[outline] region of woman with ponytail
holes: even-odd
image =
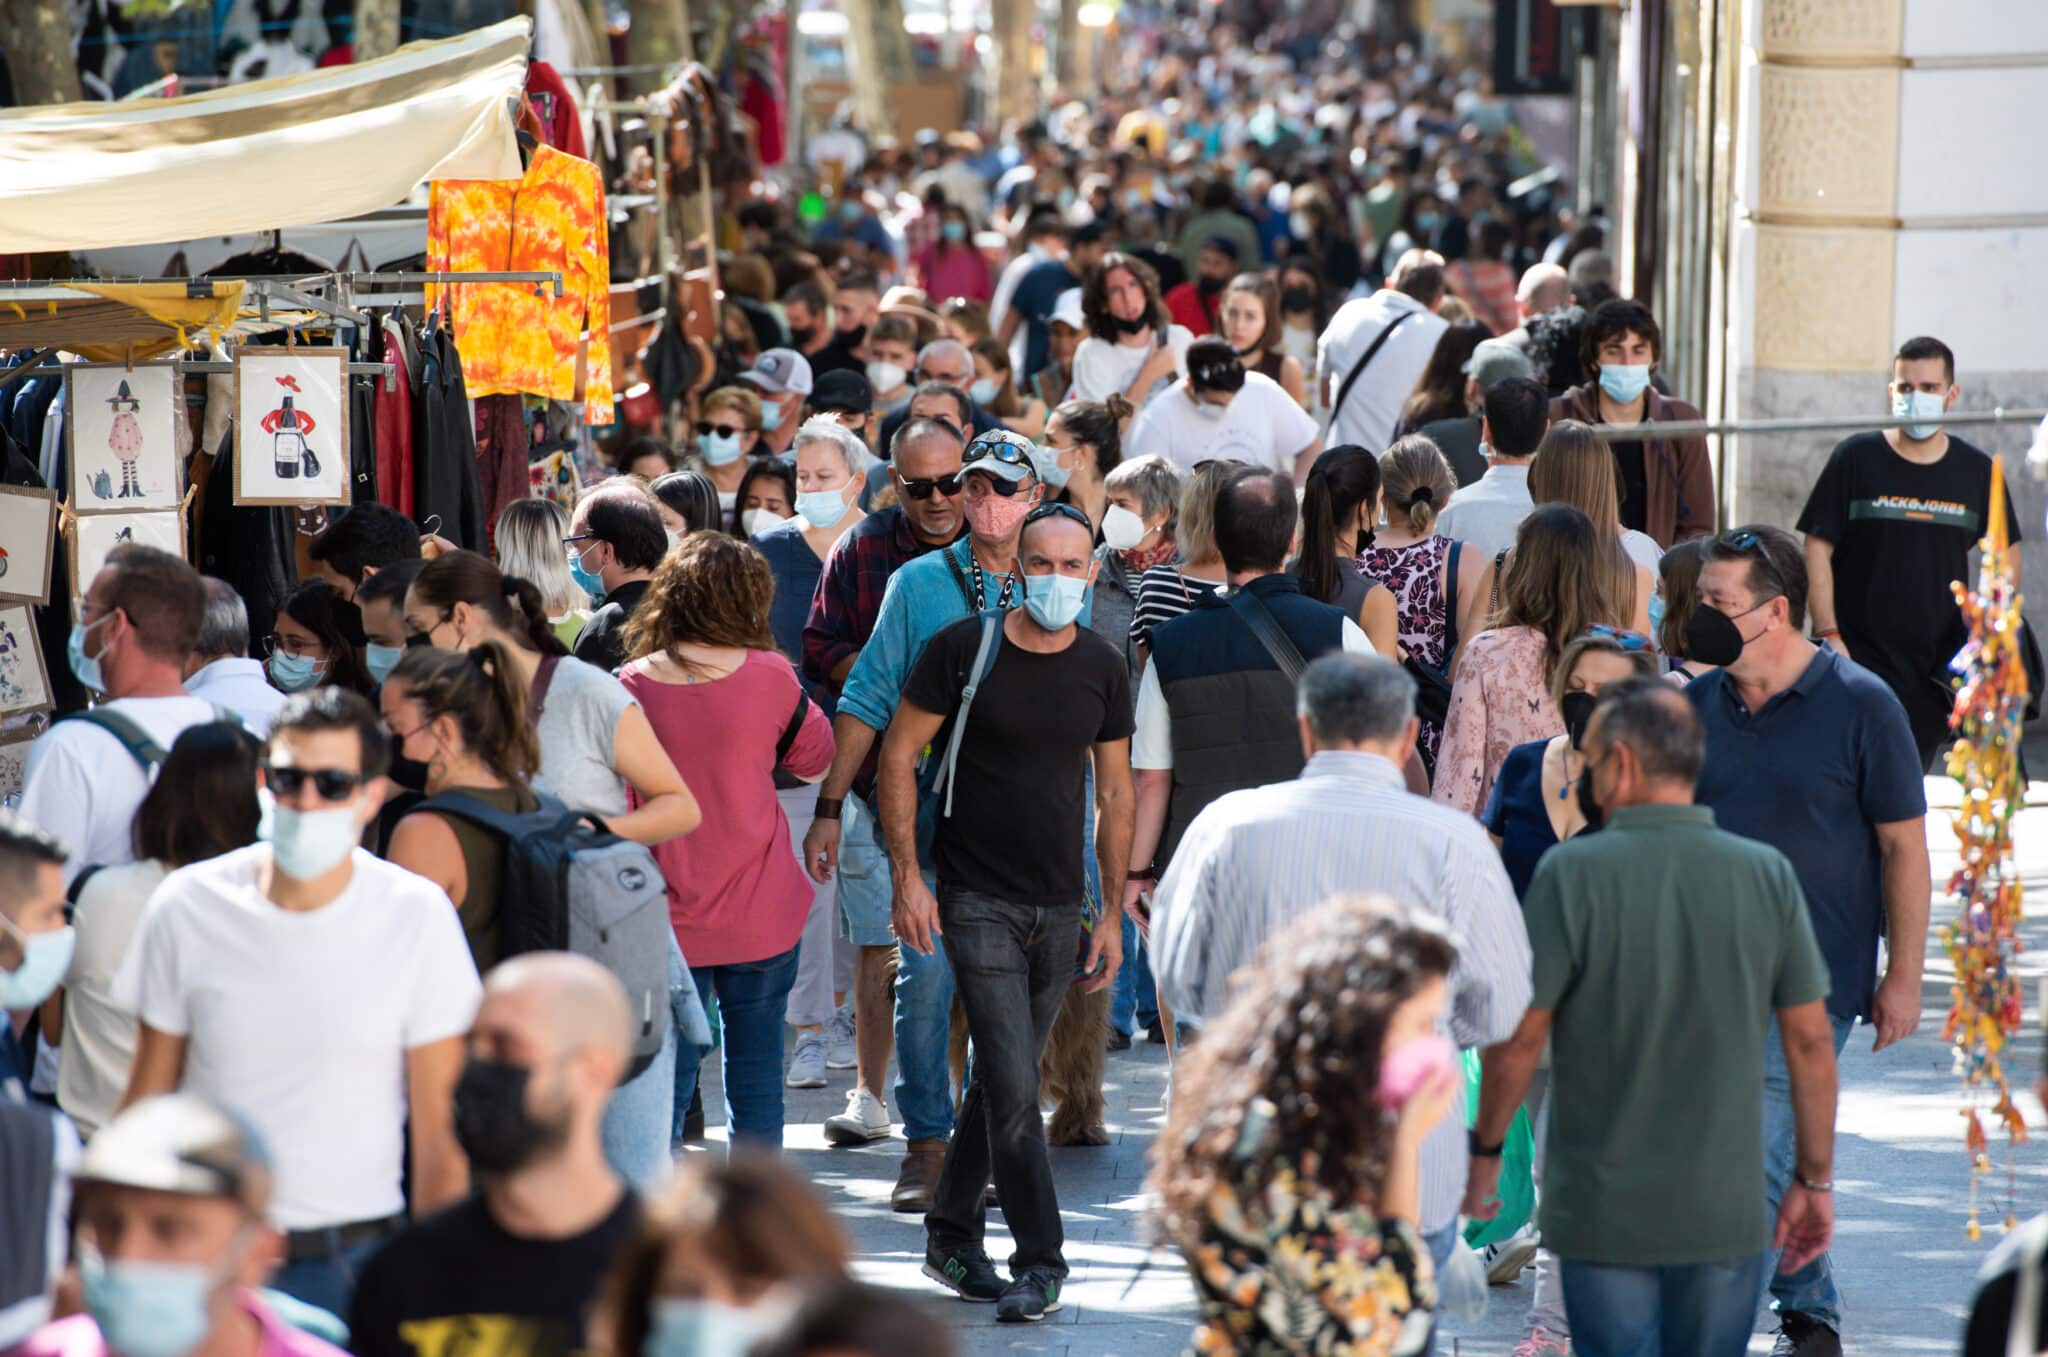
[[[1379,465],[1369,452],[1353,444],[1325,450],[1314,462],[1302,492],[1301,552],[1292,569],[1307,596],[1338,607],[1357,620],[1379,656],[1399,660],[1397,613],[1393,593],[1359,567],[1359,552],[1372,543],[1380,485]]]

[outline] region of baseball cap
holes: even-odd
[[[1081,288],[1071,288],[1061,292],[1056,299],[1050,315],[1050,322],[1064,324],[1076,330],[1087,329]]]
[[[972,471],[982,472],[1011,483],[1021,483],[1028,476],[1040,476],[1040,451],[1030,440],[1005,428],[979,434],[967,445],[962,458],[962,474]]]
[[[844,411],[861,414],[871,413],[873,406],[872,389],[864,374],[844,369],[835,369],[818,376],[809,397],[810,406],[817,411]]]
[[[87,1144],[76,1178],[79,1183],[98,1183],[192,1196],[228,1197],[259,1213],[267,1206],[271,1177],[271,1160],[253,1128],[196,1094],[175,1093],[142,1099],[104,1124]]]
[[[739,378],[773,394],[781,394],[792,391],[805,396],[812,394],[814,384],[811,366],[802,354],[790,348],[773,348],[762,352],[752,368],[740,374]]]
[[[1515,346],[1497,341],[1483,341],[1476,346],[1463,368],[1465,374],[1476,380],[1482,393],[1490,389],[1500,381],[1510,378],[1533,379],[1535,375],[1532,362],[1525,353]]]

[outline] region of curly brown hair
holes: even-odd
[[[764,650],[776,649],[768,620],[774,589],[773,574],[764,556],[749,544],[721,533],[692,533],[662,559],[644,596],[623,629],[622,637],[629,661],[660,653],[685,669],[691,668],[678,649],[685,644]]]
[[[1292,1167],[1340,1202],[1370,1202],[1384,1176],[1390,1121],[1372,1100],[1387,1023],[1396,1009],[1434,978],[1448,975],[1458,951],[1440,919],[1381,894],[1337,895],[1303,915],[1263,945],[1254,964],[1239,978],[1228,1009],[1209,1024],[1176,1069],[1171,1113],[1152,1150],[1149,1186],[1160,1198],[1158,1225],[1167,1240],[1186,1249],[1202,1238],[1213,1192],[1226,1185],[1241,1203],[1256,1203],[1278,1170]]]
[[[1171,322],[1170,314],[1164,304],[1157,273],[1147,262],[1135,255],[1117,251],[1106,255],[1084,278],[1082,303],[1089,334],[1111,343],[1119,342],[1121,335],[1108,309],[1108,277],[1113,270],[1122,269],[1130,272],[1144,290],[1148,300],[1147,325],[1155,331],[1165,329]]]

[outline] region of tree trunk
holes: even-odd
[[[895,135],[897,129],[889,91],[912,77],[913,66],[900,0],[845,0],[843,7],[850,25],[847,35],[850,82],[854,91],[856,122],[870,136]]]
[[[400,0],[354,0],[354,33],[353,48],[355,61],[362,62],[390,54],[400,45]]]
[[[0,48],[4,48],[16,99],[23,105],[38,105],[81,101],[83,97],[65,0],[0,0]]]
[[[1027,122],[1038,113],[1038,100],[1032,68],[1033,32],[1037,9],[1036,0],[994,0],[991,32],[995,125],[999,129]]]
[[[633,6],[629,42],[632,64],[675,65],[693,60],[689,7],[686,0],[641,0]]]

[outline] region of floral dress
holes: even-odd
[[[1294,1168],[1281,1168],[1257,1200],[1243,1202],[1232,1184],[1219,1183],[1208,1200],[1202,1236],[1187,1253],[1202,1315],[1187,1351],[1191,1354],[1250,1354],[1254,1357],[1279,1357],[1283,1354],[1322,1354],[1331,1357],[1401,1357],[1422,1352],[1430,1339],[1435,1293],[1429,1257],[1416,1231],[1403,1220],[1376,1218],[1369,1210],[1339,1206],[1320,1190],[1302,1187]]]
[[[1564,723],[1548,692],[1545,637],[1534,627],[1515,626],[1481,632],[1463,646],[1450,698],[1442,748],[1431,793],[1433,799],[1476,817],[1485,805],[1502,764],[1515,746],[1564,734]]]
[[[1358,555],[1359,568],[1367,575],[1378,580],[1393,593],[1397,608],[1398,640],[1406,653],[1434,669],[1442,670],[1447,663],[1446,644],[1448,639],[1446,598],[1440,584],[1452,539],[1437,534],[1402,547],[1368,547]],[[1434,767],[1442,741],[1442,728],[1425,720],[1421,724],[1418,738],[1427,759]]]

